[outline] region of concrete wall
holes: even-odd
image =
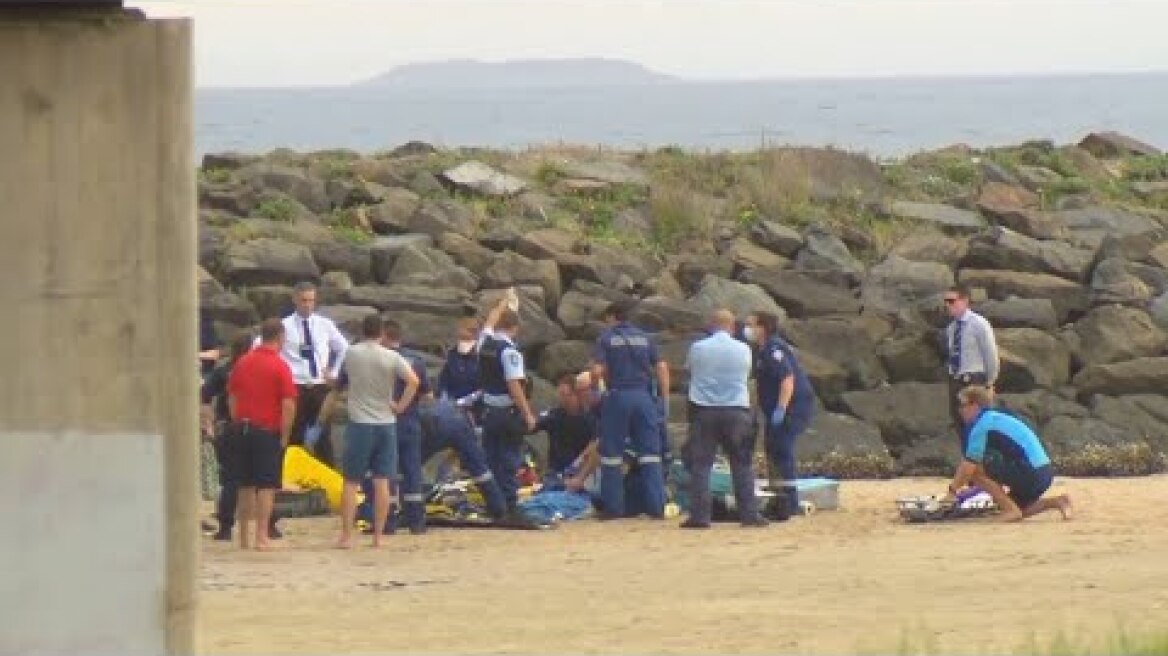
[[[0,653],[193,653],[198,543],[196,309],[191,35],[189,21],[147,21],[122,15],[95,20],[53,14],[13,16],[0,10],[0,309],[0,551]]]

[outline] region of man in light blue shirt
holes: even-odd
[[[751,453],[747,447],[752,426],[748,382],[752,366],[752,353],[749,346],[731,336],[735,326],[734,314],[723,309],[714,312],[711,318],[711,336],[692,345],[687,358],[687,368],[690,373],[689,398],[692,408],[692,427],[688,455],[691,478],[691,506],[689,518],[682,523],[683,528],[708,528],[711,520],[712,501],[709,489],[709,478],[717,449],[720,445],[730,463],[737,507],[743,526],[764,526],[768,523],[759,514],[755,492]]]

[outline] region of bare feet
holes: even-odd
[[[1069,520],[1073,518],[1073,505],[1069,495],[1061,495],[1055,499],[1059,510],[1064,520]]]
[[[335,545],[335,548],[343,550],[353,549],[353,541],[351,537],[340,537]]]
[[[375,536],[372,540],[372,548],[378,549],[382,546],[382,542],[379,536]]]
[[[280,548],[273,542],[269,540],[265,540],[263,541],[257,541],[255,548],[256,551],[267,552],[276,551]]]

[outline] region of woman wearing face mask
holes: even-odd
[[[439,396],[456,401],[467,397],[480,389],[479,363],[477,345],[479,326],[476,319],[467,317],[460,320],[458,324],[456,345],[448,351],[445,363],[440,373],[438,388]]]
[[[797,439],[808,427],[814,414],[816,399],[814,389],[789,344],[778,335],[778,319],[774,314],[757,312],[748,317],[743,331],[746,338],[758,348],[755,359],[755,375],[758,399],[765,428],[765,447],[771,470],[771,486],[787,497],[787,512],[797,513],[800,506],[798,502],[795,445]]]

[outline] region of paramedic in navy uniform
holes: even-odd
[[[778,335],[778,319],[774,314],[757,312],[748,316],[744,329],[745,337],[759,348],[755,363],[757,396],[765,428],[764,444],[772,472],[772,480],[776,479],[787,499],[786,510],[777,517],[784,520],[788,514],[798,514],[800,506],[798,500],[795,448],[796,440],[809,426],[814,414],[816,397],[811,383],[789,344]]]
[[[664,518],[665,497],[659,417],[666,414],[664,406],[670,383],[669,365],[660,358],[655,343],[648,334],[627,322],[632,303],[616,302],[609,306],[604,315],[608,328],[598,337],[594,357],[596,378],[605,382],[606,392],[600,416],[601,497],[604,518],[616,518],[625,516],[625,483],[623,474],[624,454],[627,445],[636,456],[642,478],[640,506],[653,518]]]

